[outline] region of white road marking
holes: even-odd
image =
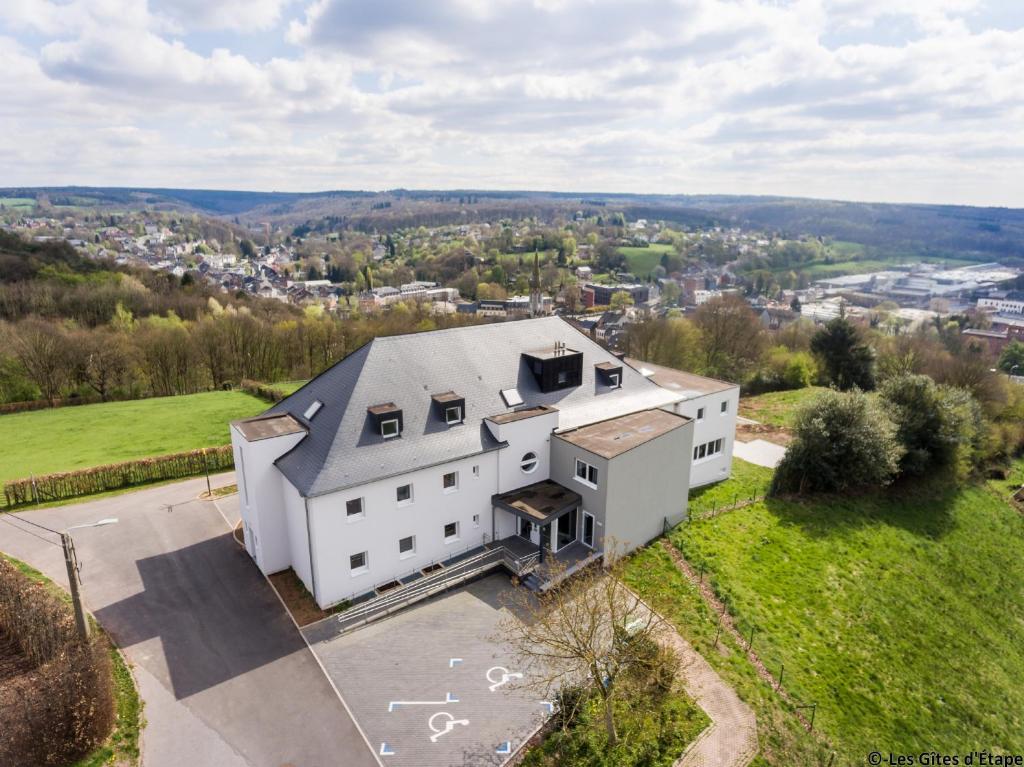
[[[459,699],[450,692],[448,692],[445,700],[441,701],[393,701],[389,702],[388,712],[393,712],[396,707],[401,706],[424,705],[443,705],[451,703],[458,703]]]
[[[506,667],[497,666],[489,669],[486,673],[486,678],[491,683],[489,690],[493,692],[505,685],[513,679],[523,679],[523,674],[519,672],[510,672]],[[500,678],[495,679],[492,672],[500,672]]]
[[[430,738],[431,742],[436,743],[439,738],[453,730],[456,725],[469,726],[469,719],[455,719],[453,715],[444,711],[433,714],[428,721],[428,726],[434,734]],[[438,729],[433,722],[440,717],[447,717],[443,725],[443,729]]]

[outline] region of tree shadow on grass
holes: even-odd
[[[765,504],[769,511],[784,524],[797,526],[806,534],[815,538],[841,536],[870,525],[882,524],[903,529],[917,536],[933,540],[940,540],[954,527],[954,504],[964,488],[947,479],[917,479],[901,481],[891,487],[839,494],[810,494],[802,496],[787,495],[767,498]]]

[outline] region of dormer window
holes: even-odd
[[[452,391],[439,394],[432,395],[433,406],[437,416],[444,420],[444,422],[450,426],[463,423],[465,414],[465,398]]]
[[[578,386],[582,383],[583,352],[567,348],[564,343],[558,342],[552,347],[524,353],[523,357],[534,377],[540,390],[545,393]]]
[[[384,440],[395,438],[401,435],[403,424],[402,410],[391,402],[369,407],[367,412],[373,428]]]
[[[621,385],[623,366],[609,362],[602,362],[595,365],[595,372],[599,382],[607,386],[618,389]]]

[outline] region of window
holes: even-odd
[[[443,486],[444,492],[449,493],[454,492],[458,490],[458,472],[445,473],[443,477]]]
[[[474,477],[479,478],[480,474],[480,469],[479,465],[473,465],[472,469],[472,473]]]
[[[458,406],[446,408],[445,413],[446,422],[450,425],[460,423],[462,422],[462,409]]]
[[[697,413],[696,420],[699,422],[704,420],[705,410],[706,408],[702,407],[697,409]]]
[[[475,527],[479,527],[479,514],[474,514],[472,518],[474,528]]]
[[[510,388],[512,389],[501,390],[500,393],[507,407],[515,407],[523,404],[523,400],[516,388]]]
[[[350,567],[351,575],[354,576],[360,575],[368,571],[368,559],[367,552],[364,551],[350,556]]]
[[[559,371],[557,374],[557,382],[559,386],[563,386],[569,382],[569,373],[566,371]]]
[[[415,536],[407,536],[399,540],[399,552],[401,557],[403,558],[411,556],[415,554]]]
[[[576,458],[575,467],[575,474],[577,480],[595,487],[597,486],[598,478],[598,468]]]
[[[396,500],[399,505],[410,505],[413,501],[413,488],[412,484],[404,484],[406,485],[399,486],[396,491]]]
[[[352,518],[364,516],[363,498],[355,498],[357,499],[352,499],[346,502],[346,508],[347,518],[351,519]]]
[[[620,378],[618,373],[612,373],[608,375],[609,386],[617,388],[620,386]]]
[[[312,403],[306,410],[303,415],[306,420],[309,420],[313,418],[322,406],[322,402],[318,400]]]
[[[705,458],[710,458],[723,452],[724,440],[720,438],[693,447],[693,459],[695,462]]]
[[[721,413],[724,414],[728,412],[728,404],[729,406],[728,400],[726,400],[721,403]]]
[[[396,419],[388,419],[381,422],[381,434],[383,438],[388,439],[398,436],[400,432],[399,425],[399,421]]]
[[[459,522],[452,522],[444,525],[444,535],[445,543],[451,543],[458,540],[459,536]]]
[[[521,459],[520,467],[523,473],[529,474],[536,470],[539,462],[536,454],[532,452],[527,452]]]

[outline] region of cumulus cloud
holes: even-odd
[[[498,187],[677,192],[727,192],[1024,205],[1024,189],[1015,183],[1024,167],[1024,20],[1001,11],[999,29],[985,21],[991,14],[986,0],[790,0],[642,0],[627,3],[608,0],[252,0],[11,0],[0,5],[0,151],[12,183],[97,183],[222,186],[305,190],[329,187]]]

